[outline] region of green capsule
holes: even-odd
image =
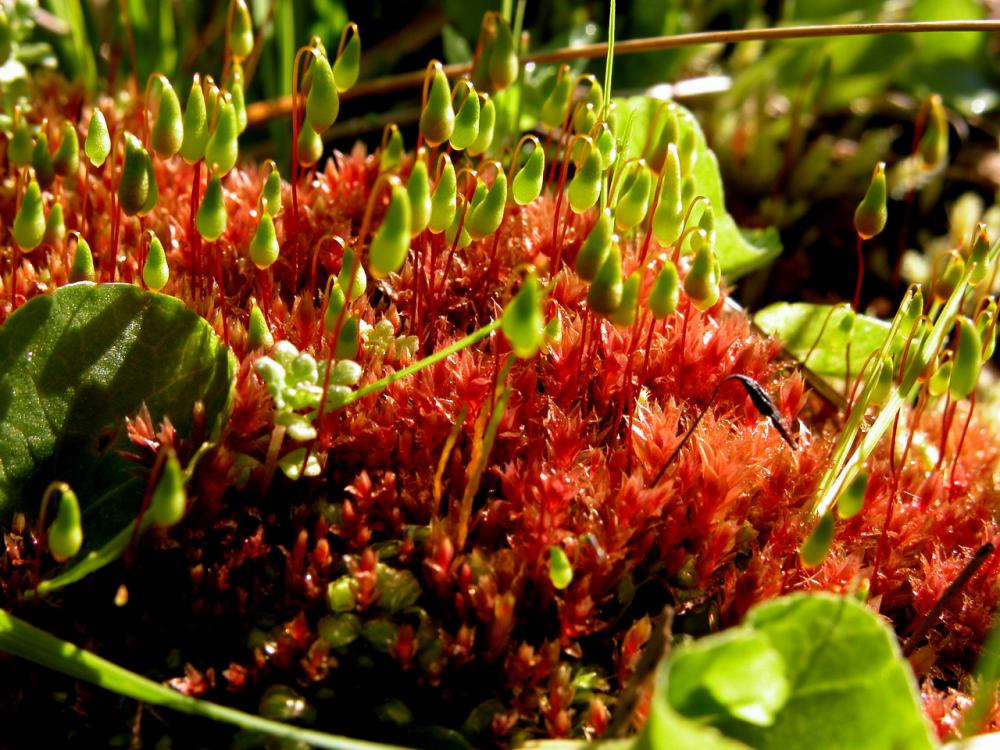
[[[360,69],[361,48],[360,35],[356,25],[351,24],[350,37],[337,57],[333,66],[333,71],[337,89],[342,93],[351,88],[357,81]]]
[[[149,188],[146,199],[139,211],[137,215],[144,216],[154,209],[159,199],[159,194],[158,185],[152,160],[148,153],[144,152],[144,163],[147,173],[147,177]]]
[[[410,245],[411,210],[406,189],[398,182],[393,184],[388,208],[382,222],[371,241],[369,248],[369,265],[372,275],[378,280],[398,271],[405,261]]]
[[[431,209],[430,183],[427,165],[422,152],[416,156],[406,187],[410,203],[411,215],[410,232],[412,237],[420,234],[427,226],[430,219]]]
[[[965,316],[959,316],[958,321],[958,338],[955,355],[953,360],[954,364],[949,382],[949,392],[953,400],[960,400],[968,397],[975,389],[982,365],[982,342],[978,331],[973,321]]]
[[[41,188],[46,189],[51,186],[55,178],[55,170],[52,158],[49,149],[48,139],[43,127],[39,133],[34,145],[32,154],[31,165],[35,171],[36,178]]]
[[[944,394],[948,389],[951,378],[953,367],[952,357],[948,356],[940,361],[927,382],[928,391],[932,397],[938,397]]]
[[[523,359],[531,358],[537,353],[544,339],[545,323],[542,307],[542,295],[534,273],[530,272],[526,276],[519,292],[505,306],[501,319],[501,329],[516,356]]]
[[[835,529],[835,518],[833,513],[827,513],[819,519],[818,523],[804,542],[800,551],[800,558],[804,567],[811,568],[820,565],[825,559],[832,543]]]
[[[248,57],[252,53],[254,45],[254,36],[251,15],[245,0],[231,0],[233,4],[232,11],[232,21],[229,39],[229,50],[234,60],[237,64]]]
[[[474,202],[470,207],[466,221],[466,228],[473,239],[479,240],[493,234],[499,227],[502,222],[507,198],[507,180],[504,171],[498,171],[493,184],[479,203]]]
[[[68,120],[63,123],[61,140],[52,160],[55,173],[58,177],[65,179],[74,177],[77,173],[80,161],[79,156],[80,149],[78,136],[75,125]]]
[[[602,164],[602,170],[607,170],[615,161],[617,157],[617,148],[615,138],[607,123],[602,123],[599,127],[599,131],[595,139],[595,144],[601,156]]]
[[[445,161],[431,198],[431,212],[428,227],[431,232],[437,234],[443,232],[453,224],[456,214],[457,179],[454,167],[449,157],[446,155],[442,157]]]
[[[304,167],[309,167],[318,162],[323,153],[323,143],[319,134],[311,127],[304,126],[300,129],[297,144],[297,157],[300,165]]]
[[[455,126],[455,114],[452,104],[449,84],[440,63],[433,63],[434,71],[428,94],[427,100],[420,117],[419,129],[424,140],[432,147],[438,146],[449,139]]]
[[[697,153],[695,139],[695,133],[693,128],[682,129],[677,148],[680,161],[681,174],[686,177],[693,176],[694,167],[697,160]]]
[[[162,243],[154,233],[150,238],[147,256],[142,271],[143,280],[148,288],[155,292],[159,292],[169,282],[169,268],[166,255]]]
[[[329,291],[324,318],[324,326],[327,331],[331,332],[335,330],[337,324],[337,320],[346,304],[346,298],[343,289],[340,284],[335,282],[329,286]],[[348,268],[348,273],[350,267],[345,264],[344,267]],[[341,274],[345,273],[342,266]]]
[[[279,258],[280,248],[272,215],[265,211],[261,215],[257,228],[249,246],[249,257],[256,267],[262,270],[271,266]]]
[[[380,172],[388,171],[397,169],[402,163],[405,157],[405,148],[402,135],[398,127],[394,124],[389,127],[389,137],[384,147],[380,150],[379,159],[379,164]]]
[[[673,144],[676,150],[679,139],[679,125],[676,112],[672,107],[666,110],[664,125],[660,132],[654,147],[647,158],[649,165],[654,172],[659,173],[663,167],[670,145]],[[678,154],[678,182],[680,178],[680,160]]]
[[[868,473],[862,470],[842,491],[837,500],[837,514],[842,519],[852,518],[863,509],[868,481]]]
[[[665,247],[677,241],[681,232],[684,214],[684,204],[682,200],[680,164],[676,146],[670,142],[664,159],[661,188],[657,206],[652,218],[653,232],[658,242]]]
[[[941,97],[937,94],[932,94],[928,101],[928,114],[924,132],[919,142],[918,150],[926,169],[932,169],[945,160],[948,155],[948,123],[946,114],[943,107]]]
[[[356,360],[360,347],[359,324],[357,318],[352,315],[347,315],[344,320],[339,334],[335,349],[335,357],[339,360]]]
[[[183,135],[180,149],[180,153],[185,162],[189,164],[194,164],[204,158],[207,143],[209,139],[207,108],[204,93],[199,75],[195,74],[184,112],[182,124]],[[93,160],[88,149],[88,155]]]
[[[567,189],[571,209],[577,213],[581,213],[592,207],[597,201],[600,195],[601,187],[601,159],[599,151],[592,144],[584,163],[575,173]]]
[[[549,549],[549,579],[555,589],[560,590],[564,590],[571,584],[574,574],[572,566],[565,552],[561,547],[553,545]]]
[[[901,331],[908,332],[911,330],[923,313],[923,308],[924,302],[921,289],[918,285],[907,297],[903,311],[901,326]]]
[[[219,88],[215,83],[211,76],[205,76],[205,97],[208,123],[208,127],[217,120],[219,100],[223,92]]]
[[[892,388],[894,369],[894,363],[891,355],[885,355],[881,360],[877,371],[874,375],[876,381],[869,400],[872,405],[880,406],[884,404],[890,393]]]
[[[5,64],[10,57],[13,50],[13,41],[14,37],[9,18],[3,8],[4,7],[0,7],[0,65]]]
[[[511,30],[506,21],[500,15],[496,15],[494,42],[489,57],[489,73],[490,79],[495,88],[499,90],[511,85],[518,79],[519,65],[517,53]]]
[[[615,209],[615,219],[617,228],[623,232],[631,230],[642,222],[647,213],[652,189],[652,176],[650,170],[641,161],[631,181],[618,200]]]
[[[973,240],[969,253],[969,261],[975,264],[970,274],[970,284],[977,285],[985,280],[990,270],[989,256],[990,252],[990,241],[986,224],[979,222],[975,227]]]
[[[66,233],[62,204],[57,201],[52,204],[47,217],[43,242],[49,245],[55,245],[61,242]]]
[[[12,229],[14,238],[22,252],[30,252],[40,245],[44,238],[46,226],[46,218],[43,206],[41,191],[37,182],[33,178],[27,188],[15,217]]]
[[[694,306],[701,311],[706,311],[717,303],[720,293],[715,254],[711,246],[704,242],[697,250],[690,270],[684,280],[685,291]]]
[[[72,265],[69,271],[68,279],[70,283],[74,283],[82,281],[93,281],[95,277],[95,272],[92,252],[90,246],[82,236],[77,238],[77,242]]]
[[[942,273],[938,274],[932,281],[932,291],[935,301],[943,304],[948,300],[960,284],[965,272],[965,263],[959,254],[952,253]]]
[[[714,246],[716,239],[716,228],[714,208],[710,203],[706,203],[698,222],[698,227],[704,231],[706,235],[707,242]]]
[[[313,57],[310,86],[306,101],[306,117],[313,129],[320,133],[329,128],[337,118],[339,111],[339,97],[333,72],[326,55],[314,50]]]
[[[463,150],[473,143],[478,136],[480,113],[479,99],[471,85],[468,83],[468,92],[455,118],[454,126],[449,141],[452,148],[459,151]]]
[[[623,285],[621,302],[618,307],[610,316],[613,323],[622,328],[628,327],[634,324],[637,317],[642,273],[637,269],[627,277]]]
[[[225,231],[227,223],[227,214],[221,182],[219,176],[213,176],[208,182],[202,201],[196,216],[196,227],[203,239],[209,242],[213,242],[220,238]]]
[[[543,150],[536,139],[535,145],[525,162],[517,172],[512,181],[512,192],[515,202],[521,205],[525,205],[535,200],[540,194],[543,186],[545,161]]]
[[[176,525],[183,517],[186,510],[187,500],[184,475],[175,453],[171,450],[162,468],[162,472],[151,497],[146,517],[155,525],[166,528]]]
[[[351,574],[345,574],[328,584],[327,593],[328,604],[331,611],[339,613],[350,612],[356,607],[358,585],[357,581]]]
[[[990,360],[994,352],[996,339],[994,322],[995,308],[995,303],[992,303],[994,309],[983,309],[976,318],[977,330],[983,343],[982,356],[982,360],[984,363]]]
[[[879,234],[884,228],[887,221],[885,163],[880,161],[875,168],[869,186],[863,199],[856,209],[854,217],[854,223],[857,234],[866,241]]]
[[[617,310],[622,301],[623,291],[623,283],[620,251],[617,244],[613,243],[606,258],[592,281],[587,294],[587,302],[590,308],[596,313],[603,316],[609,316]]]
[[[477,137],[466,149],[467,154],[474,157],[478,157],[486,152],[492,143],[496,119],[496,109],[492,99],[484,94],[480,94],[481,100]]]
[[[462,213],[462,209],[465,204],[465,197],[460,195],[457,199],[456,209],[451,224],[445,229],[445,240],[449,243],[455,243],[456,249],[463,249],[472,243],[472,239],[463,220]],[[460,236],[458,232],[460,224],[462,228]],[[484,191],[486,186],[482,186]],[[458,237],[457,243],[456,236]]]
[[[653,288],[649,290],[649,296],[646,301],[650,311],[656,320],[662,320],[677,309],[677,304],[680,298],[680,278],[677,273],[677,267],[668,257],[653,283]]]
[[[268,349],[274,345],[274,338],[267,325],[264,315],[256,303],[252,303],[248,324],[247,347],[249,350]]]
[[[243,133],[246,129],[248,122],[246,110],[243,71],[242,66],[238,63],[234,63],[231,83],[229,87],[229,91],[236,118],[237,128],[237,133]]]
[[[34,143],[29,124],[22,118],[15,128],[8,146],[8,159],[11,165],[17,168],[23,168],[31,165]]]
[[[104,119],[104,114],[99,108],[95,107],[90,117],[90,123],[87,127],[87,138],[83,144],[83,151],[92,164],[96,167],[101,166],[111,152],[111,135],[108,131],[108,121]]]
[[[223,177],[235,166],[238,156],[238,131],[235,110],[229,95],[220,98],[218,107],[219,111],[214,130],[206,145],[205,152],[205,159],[212,175]]]
[[[540,118],[543,124],[550,129],[558,128],[566,116],[566,112],[569,107],[574,86],[574,82],[567,66],[563,65],[558,71],[555,86],[542,105]]]
[[[47,530],[47,539],[50,552],[53,558],[58,562],[63,562],[73,557],[80,551],[83,541],[83,535],[80,509],[76,495],[69,486],[64,484],[61,488],[59,502],[54,520]]]
[[[577,107],[574,113],[572,126],[574,133],[582,135],[589,134],[597,123],[598,115],[598,109],[588,102],[584,102],[581,106]]]
[[[336,288],[340,290],[341,296],[345,296],[349,302],[353,302],[359,298],[365,293],[367,286],[367,275],[361,263],[357,261],[356,252],[348,246],[344,251],[340,271],[337,278]],[[350,290],[346,295],[344,290]],[[352,281],[352,271],[353,273],[353,284]]]
[[[592,281],[602,267],[611,250],[612,242],[612,221],[610,209],[605,209],[599,216],[581,246],[575,261],[575,269],[578,276],[585,281]]]
[[[261,191],[260,201],[263,209],[265,211],[273,217],[277,216],[282,206],[282,187],[281,178],[277,166],[272,163],[271,169],[266,179]]]
[[[165,78],[161,82],[161,88],[155,121],[150,132],[150,143],[155,153],[163,158],[170,158],[180,150],[184,137],[183,116],[179,100],[175,90]]]

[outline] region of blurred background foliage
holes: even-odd
[[[1000,233],[998,138],[1000,134],[1000,37],[982,32],[902,34],[692,47],[617,57],[613,84],[615,95],[640,93],[660,84],[688,79],[690,93],[706,80],[705,93],[683,99],[698,116],[722,167],[730,212],[748,227],[778,226],[788,251],[772,269],[742,282],[744,300],[758,305],[772,298],[844,299],[853,284],[851,213],[877,160],[888,161],[893,198],[888,239],[871,245],[873,281],[866,285],[865,300],[876,301],[927,270],[934,253],[955,245],[971,222],[985,218]],[[426,2],[319,0],[249,0],[260,42],[247,66],[247,101],[276,101],[291,92],[292,62],[297,47],[316,34],[331,48],[349,19],[360,25],[363,48],[361,81],[421,69],[431,57],[455,64],[471,60],[484,11],[503,10],[514,23],[522,16],[528,51],[547,50],[605,40],[608,3],[565,0],[434,0]],[[7,13],[11,52],[0,70],[0,128],[9,127],[13,104],[27,94],[27,69],[53,67],[88,91],[121,91],[131,69],[124,19],[127,15],[134,35],[138,81],[162,71],[185,93],[193,72],[221,74],[227,0],[0,0]],[[997,0],[618,0],[617,36],[626,39],[699,31],[818,23],[989,18],[1000,15]],[[334,147],[346,150],[359,138],[374,147],[387,120],[411,127],[419,113],[419,88],[384,95],[345,99],[337,125],[331,131]],[[951,123],[949,158],[932,170],[919,169],[911,160],[915,126],[922,103],[932,91],[942,95]],[[520,129],[535,128],[540,106],[554,84],[556,65],[529,65],[507,104],[509,118],[520,112]],[[291,134],[287,115],[261,122],[243,137],[245,152],[287,159]],[[573,62],[574,70],[603,76],[603,58]]]

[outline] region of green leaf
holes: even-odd
[[[60,288],[52,294],[32,299],[10,316],[0,332],[0,523],[7,523],[18,510],[34,518],[45,486],[56,478],[69,483],[77,493],[83,513],[84,536],[89,547],[99,547],[136,517],[143,484],[128,471],[133,465],[118,454],[127,443],[123,421],[146,404],[156,425],[167,416],[182,436],[190,432],[192,408],[197,400],[205,404],[209,425],[226,409],[236,363],[206,322],[173,297],[143,291],[131,285],[79,283]]]
[[[850,341],[850,366],[852,376],[856,376],[872,352],[881,347],[890,328],[889,323],[874,317],[857,314],[851,331],[845,332],[841,324],[850,312],[846,305],[835,306],[806,303],[791,303],[779,302],[758,311],[754,316],[754,321],[763,331],[780,339],[788,351],[815,373],[829,377],[844,377],[847,345]],[[892,348],[893,354],[898,354],[905,342],[899,339]]]
[[[716,251],[723,274],[731,280],[767,265],[781,253],[781,246],[775,233],[761,235],[743,234],[725,208],[724,194],[718,162],[713,152],[708,148],[703,132],[692,114],[680,105],[671,105],[677,116],[681,135],[687,130],[694,130],[696,160],[692,172],[695,182],[696,194],[705,196],[710,200],[716,215]],[[620,123],[627,123],[633,116],[632,135],[626,147],[625,158],[640,156],[645,148],[647,135],[661,101],[651,97],[635,97],[617,101]],[[661,114],[657,128],[652,134],[652,143],[658,142],[660,127],[665,119]],[[691,220],[697,221],[697,214]]]

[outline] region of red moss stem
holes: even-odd
[[[976,394],[974,390],[970,396],[968,409],[952,461],[948,482],[948,497],[951,498],[954,487],[955,474],[976,404]]]

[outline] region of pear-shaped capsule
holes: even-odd
[[[62,241],[66,233],[62,204],[57,201],[52,204],[46,219],[46,225],[43,240],[47,245],[56,245]]]
[[[919,142],[918,151],[926,169],[933,169],[947,158],[948,152],[948,122],[941,98],[938,94],[932,94],[928,101],[928,110],[925,128]]]
[[[274,345],[274,338],[268,327],[266,320],[262,312],[255,302],[251,308],[248,324],[247,345],[248,350],[267,349]]]
[[[282,204],[282,187],[281,178],[276,165],[272,163],[270,171],[261,190],[261,204],[263,209],[274,218],[280,212]]]
[[[600,153],[592,144],[583,165],[576,171],[568,187],[568,196],[571,209],[577,213],[581,213],[592,207],[597,201],[600,195],[602,170]]]
[[[250,243],[249,250],[250,259],[258,269],[265,269],[271,266],[279,256],[280,248],[272,215],[265,211],[261,215],[257,228]]]
[[[175,453],[171,450],[163,465],[161,474],[152,494],[147,512],[147,518],[155,525],[166,528],[176,525],[183,517],[186,510],[187,499],[183,472]]]
[[[628,231],[639,225],[645,217],[647,212],[652,188],[652,178],[651,173],[644,163],[640,163],[633,178],[618,200],[615,209],[615,217],[616,225],[620,231]]]
[[[868,473],[862,470],[841,492],[837,499],[837,514],[842,519],[852,518],[863,508],[868,481]]]
[[[466,203],[464,196],[459,195],[457,199],[456,209],[451,223],[446,229],[444,233],[445,239],[447,243],[454,243],[457,249],[463,249],[471,244],[472,239],[465,225],[464,212],[467,217],[467,210],[464,208]],[[484,195],[485,186],[481,185]],[[461,227],[461,231],[459,234],[459,227]]]
[[[401,131],[394,123],[389,128],[389,136],[384,146],[379,153],[379,168],[381,172],[393,170],[399,167],[402,163],[405,157],[405,148]]]
[[[468,92],[455,118],[454,127],[449,142],[453,149],[460,151],[465,149],[474,142],[478,135],[479,127],[480,108],[479,99],[471,85],[467,85]]]
[[[304,126],[300,129],[297,144],[297,157],[300,165],[304,167],[309,167],[318,162],[322,155],[323,151],[323,143],[319,134],[312,127]]]
[[[199,75],[195,74],[185,108],[182,123],[183,134],[180,153],[185,162],[189,164],[194,164],[204,158],[209,135],[206,102]]]
[[[152,160],[148,153],[144,153],[144,163],[147,174],[147,179],[149,187],[146,200],[140,209],[138,215],[143,216],[149,213],[157,204],[159,197],[158,185]]]
[[[69,272],[68,279],[70,283],[74,283],[82,281],[93,281],[95,277],[95,272],[92,252],[90,246],[82,236],[77,238],[77,242],[71,267]]]
[[[196,217],[196,227],[203,239],[209,242],[213,242],[220,238],[225,231],[227,223],[227,214],[221,182],[218,176],[213,176],[209,181]]]
[[[359,298],[365,293],[367,286],[367,275],[354,250],[348,246],[344,252],[340,271],[338,275],[336,285],[342,296],[346,296],[347,301],[353,302]]]
[[[525,162],[514,176],[511,187],[514,200],[520,205],[525,205],[535,200],[540,194],[543,186],[545,161],[543,150],[536,139],[534,148],[528,156]]]
[[[235,166],[238,156],[238,131],[235,110],[229,95],[220,98],[218,106],[218,115],[214,131],[209,139],[205,149],[205,159],[212,174],[220,177],[225,175]]]
[[[971,284],[976,285],[985,280],[990,271],[989,257],[990,253],[990,241],[986,224],[979,221],[974,229],[973,238],[969,252],[969,262],[975,264],[970,274],[969,280]]]
[[[409,199],[405,188],[398,182],[392,186],[389,205],[382,222],[372,239],[369,249],[369,264],[372,275],[376,278],[383,278],[399,270],[405,261],[410,243],[410,210]]]
[[[333,72],[326,55],[314,50],[311,68],[311,78],[309,91],[306,101],[306,118],[314,130],[321,133],[331,126],[339,114],[339,97]]]
[[[592,281],[606,260],[611,250],[612,240],[612,221],[610,209],[605,209],[599,216],[581,246],[575,261],[575,269],[578,276],[586,281]]]
[[[182,111],[178,97],[174,89],[166,79],[162,79],[156,117],[150,133],[150,143],[155,153],[164,158],[170,158],[179,151],[183,142],[184,135]]]
[[[542,105],[540,118],[543,124],[550,129],[558,128],[562,123],[569,107],[573,89],[573,80],[568,67],[563,65],[558,72],[554,87]]]
[[[995,309],[995,302],[993,309],[988,308],[981,310],[976,319],[976,326],[983,344],[982,353],[982,360],[984,363],[990,360],[994,352],[996,340]]]
[[[582,135],[590,133],[597,123],[598,117],[598,110],[590,102],[583,102],[575,108],[572,125],[574,133]]]
[[[633,325],[637,319],[641,278],[641,272],[637,269],[626,278],[622,288],[622,297],[619,306],[610,316],[613,323],[623,328]]]
[[[948,300],[958,287],[965,273],[965,263],[958,253],[953,252],[950,255],[943,271],[932,278],[932,291],[935,301],[943,304]]]
[[[621,305],[623,290],[623,284],[620,251],[617,244],[613,243],[606,258],[591,283],[587,296],[587,304],[595,313],[605,316],[609,316]]]
[[[474,141],[467,147],[466,152],[471,156],[475,157],[484,154],[492,144],[496,120],[496,109],[492,99],[485,95],[480,95],[482,99],[480,106],[478,133]]]
[[[339,360],[356,360],[360,347],[359,323],[357,318],[348,314],[345,318],[342,325],[335,348],[335,357]]]
[[[601,156],[602,164],[602,170],[607,170],[615,161],[617,157],[617,147],[615,138],[607,123],[605,122],[598,125],[598,132],[594,140],[594,142]]]
[[[16,214],[12,229],[14,238],[22,252],[30,252],[40,245],[44,238],[46,226],[46,218],[43,206],[40,187],[34,179],[30,181],[22,199],[21,204]]]
[[[346,303],[346,298],[343,289],[339,283],[335,282],[329,286],[329,291],[324,318],[324,326],[327,331],[332,332],[336,329],[338,319]],[[342,268],[341,275],[344,275],[344,267],[348,268],[348,274],[351,268],[345,264]]]
[[[519,68],[518,58],[511,30],[501,15],[495,15],[495,35],[489,59],[489,72],[490,80],[498,91],[512,84],[517,80]]]
[[[705,311],[711,308],[718,300],[720,292],[715,254],[710,245],[704,243],[697,250],[690,270],[684,281],[685,291],[694,306],[701,311]]]
[[[532,271],[525,278],[519,291],[505,307],[501,319],[501,329],[516,356],[524,359],[532,357],[537,353],[544,339],[545,323],[542,307],[542,295],[535,275]]]
[[[647,300],[647,304],[655,320],[662,320],[675,311],[679,301],[679,277],[676,267],[672,261],[667,259],[657,276],[651,289]]]
[[[69,486],[64,484],[60,489],[60,498],[55,517],[47,532],[47,539],[50,552],[57,562],[63,562],[75,556],[82,547],[83,534],[80,509],[76,495]]]
[[[891,392],[894,373],[894,362],[891,354],[887,354],[882,357],[877,370],[874,375],[876,379],[870,396],[869,403],[876,406],[880,406],[884,404]]]
[[[647,161],[653,171],[660,173],[664,164],[669,146],[673,143],[676,149],[679,139],[679,125],[674,107],[669,107],[665,114],[664,124],[659,133],[655,143],[648,155]],[[680,162],[678,155],[678,180],[679,182]]]
[[[254,42],[254,36],[251,15],[245,0],[231,0],[233,6],[231,10],[232,18],[229,40],[229,52],[237,63],[249,57],[253,50]]]
[[[230,97],[232,102],[236,119],[238,133],[243,133],[247,127],[248,121],[246,110],[244,80],[242,67],[240,63],[233,63],[232,79],[229,88]]]
[[[815,567],[821,564],[825,559],[832,543],[835,529],[835,519],[833,513],[828,512],[820,518],[817,524],[804,542],[800,551],[800,558],[803,565],[808,568]]]
[[[53,166],[56,175],[64,179],[74,177],[78,170],[80,161],[79,156],[79,140],[75,125],[68,120],[63,123],[61,140],[53,157]]]
[[[456,215],[457,179],[453,164],[446,154],[439,178],[432,195],[431,202],[431,212],[428,227],[431,232],[436,234],[444,231],[452,225]]]
[[[52,158],[49,149],[49,145],[47,136],[43,127],[39,133],[35,141],[34,148],[32,154],[31,165],[35,172],[36,179],[42,189],[46,189],[51,186],[55,178],[55,170]]]
[[[964,316],[959,316],[957,320],[958,324],[958,338],[952,371],[949,383],[949,392],[953,400],[960,400],[968,397],[975,389],[982,365],[982,342],[978,331],[973,321]]]
[[[167,285],[169,278],[169,267],[163,245],[154,233],[150,238],[147,256],[142,271],[143,280],[148,288],[157,292]]]
[[[440,63],[433,63],[434,70],[426,103],[421,114],[419,126],[422,137],[431,147],[435,147],[448,140],[453,132],[455,121],[455,114],[452,104],[449,84]]]
[[[876,166],[869,185],[865,195],[855,212],[854,223],[857,234],[866,241],[879,234],[884,228],[887,221],[885,163],[880,161]]]
[[[559,590],[563,590],[569,587],[572,582],[574,576],[574,572],[568,557],[562,547],[553,545],[549,550],[549,579],[555,589]]]
[[[15,127],[8,146],[7,154],[10,164],[17,168],[23,168],[31,164],[32,155],[34,150],[34,143],[29,124],[22,118]]]
[[[466,228],[473,239],[481,239],[493,234],[499,227],[502,222],[507,198],[507,185],[506,174],[499,170],[493,184],[488,190],[484,198],[480,202],[471,204],[466,221]]]
[[[947,391],[951,378],[953,367],[951,351],[942,356],[927,382],[928,393],[933,397],[937,398],[942,395]]]
[[[679,158],[676,146],[671,142],[667,148],[661,175],[662,180],[658,202],[652,218],[653,234],[661,245],[668,246],[674,243],[680,235],[684,216],[684,205],[682,201],[681,179]]]
[[[413,237],[420,234],[427,226],[430,219],[431,207],[430,183],[427,165],[421,150],[415,160],[409,177],[406,186],[410,204],[411,214],[410,232]]]
[[[689,127],[681,129],[677,147],[680,160],[681,175],[685,177],[693,176],[694,167],[697,160],[697,153],[694,128]]]
[[[344,92],[351,88],[357,80],[360,70],[361,48],[360,35],[356,25],[350,24],[350,36],[334,63],[333,70],[336,86],[339,92]]]

